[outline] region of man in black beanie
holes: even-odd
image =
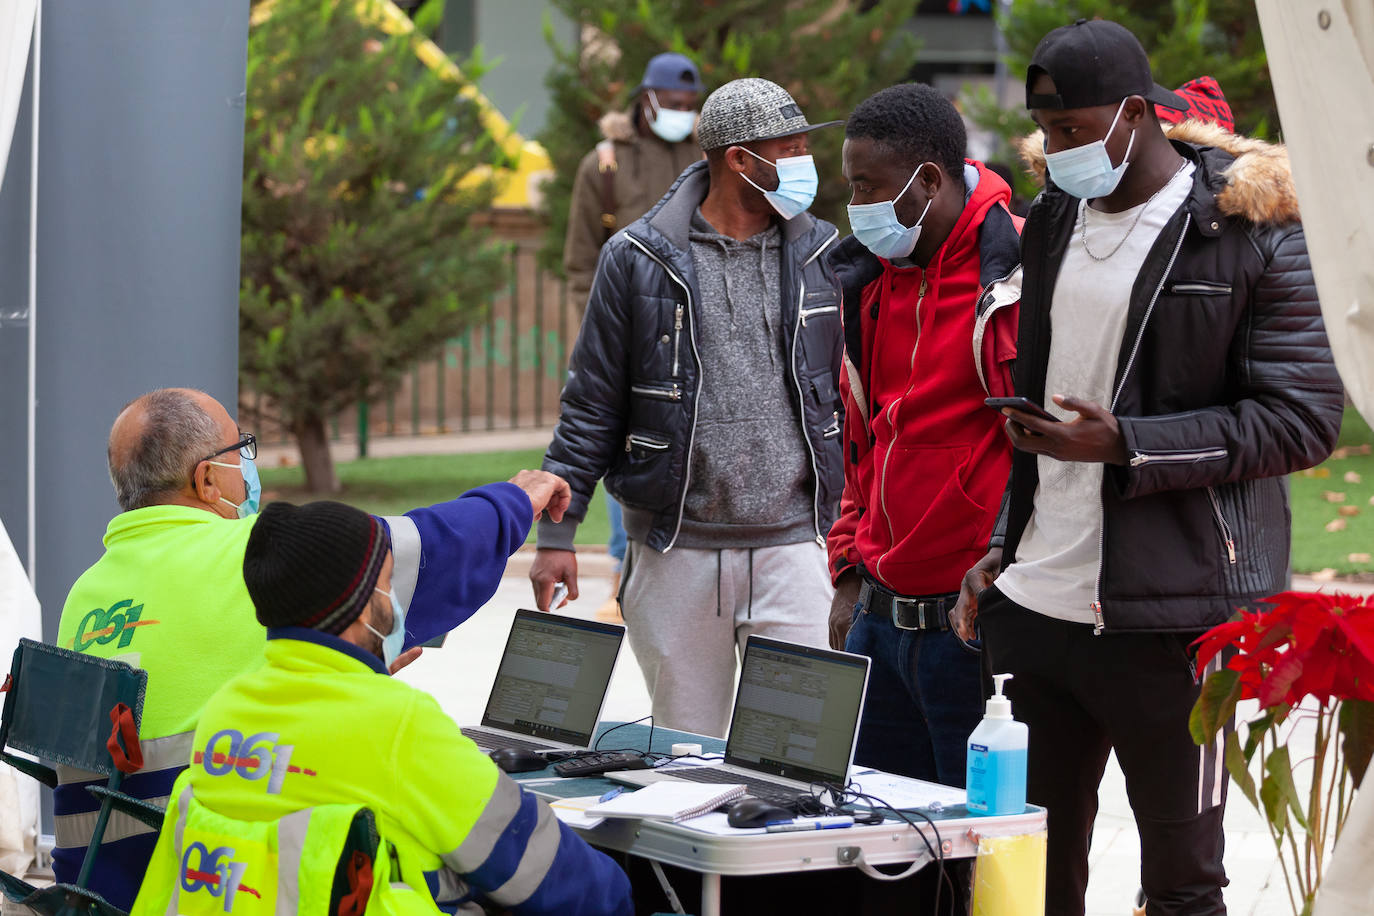
[[[264,510],[246,545],[243,578],[267,635],[266,664],[225,684],[207,703],[195,734],[188,787],[199,803],[226,817],[241,820],[274,820],[306,808],[331,803],[364,804],[374,812],[381,837],[396,848],[401,876],[391,874],[390,894],[401,881],[426,905],[452,912],[479,902],[530,914],[630,914],[629,880],[611,859],[590,847],[480,752],[431,696],[386,675],[401,646],[405,611],[392,588],[393,560],[387,530],[375,517],[336,502],[318,502],[299,507],[275,501]],[[162,835],[149,874],[178,854],[176,825],[169,822]],[[157,908],[173,891],[150,879],[144,886]]]

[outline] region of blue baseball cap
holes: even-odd
[[[677,53],[669,52],[657,55],[648,62],[640,85],[636,92],[646,89],[663,90],[683,90],[701,93],[705,88],[695,64],[687,56]]]

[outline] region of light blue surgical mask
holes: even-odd
[[[926,163],[922,163],[912,174],[905,186],[892,200],[858,205],[849,205],[847,209],[851,227],[856,238],[876,256],[889,260],[908,257],[913,251],[920,237],[923,221],[933,200],[928,200],[925,208],[914,226],[905,227],[896,216],[895,205],[905,194]]]
[[[1046,151],[1046,163],[1050,176],[1056,185],[1070,195],[1085,200],[1108,196],[1116,189],[1130,163],[1130,154],[1134,139],[1133,129],[1121,165],[1113,166],[1106,148],[1106,139],[1111,135],[1124,107],[1124,98],[1104,139],[1051,154]]]
[[[740,147],[746,152],[763,162],[773,165],[778,174],[779,184],[776,190],[768,191],[756,184],[745,175],[741,174],[745,181],[761,192],[770,205],[786,220],[790,220],[808,209],[814,200],[818,185],[818,178],[812,155],[779,158],[776,162],[765,159],[744,147]]]
[[[235,508],[238,518],[246,518],[255,514],[259,511],[261,495],[261,482],[253,459],[241,457],[240,463],[236,465],[215,461],[207,462],[216,466],[240,469],[244,481],[246,497],[244,501],[236,505],[223,497],[218,500]]]
[[[650,129],[659,137],[669,143],[677,143],[687,138],[696,124],[697,112],[661,108],[655,94],[650,88],[647,92],[653,113],[653,118],[649,123]]]
[[[390,599],[393,618],[392,630],[387,634],[382,634],[364,620],[364,626],[375,635],[382,640],[383,658],[384,665],[389,669],[402,652],[406,634],[404,622],[405,614],[405,608],[395,594],[394,587],[386,590],[374,587],[374,590],[386,595]]]

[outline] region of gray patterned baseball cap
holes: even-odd
[[[771,81],[758,78],[742,78],[727,83],[710,94],[702,105],[697,126],[698,141],[704,151],[760,140],[789,136],[825,127],[840,125],[842,121],[809,124],[798,105],[786,90]]]

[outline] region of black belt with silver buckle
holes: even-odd
[[[949,630],[948,612],[953,609],[958,597],[957,593],[938,595],[908,597],[895,594],[861,573],[861,584],[858,599],[858,607],[861,612],[883,617],[889,617],[896,628],[904,630]]]

